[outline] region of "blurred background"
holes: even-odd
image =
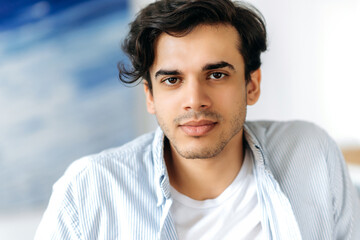
[[[45,1],[23,0],[0,0],[0,239],[8,240],[32,239],[50,197],[52,185],[64,172],[68,165],[79,157],[120,145],[144,133],[156,129],[155,118],[147,114],[141,86],[130,88],[124,86],[118,81],[116,64],[120,61],[127,61],[120,48],[121,42],[128,30],[128,24],[139,9],[152,1],[148,0],[71,0],[53,0]],[[359,58],[360,54],[360,0],[279,1],[250,0],[262,12],[267,22],[269,49],[263,56],[262,79],[262,95],[257,105],[248,108],[248,120],[260,119],[285,120],[299,119],[314,122],[324,128],[336,140],[343,151],[353,180],[360,186],[360,114],[359,110],[360,96]]]

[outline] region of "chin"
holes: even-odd
[[[177,149],[175,146],[175,148],[177,152],[182,158],[189,159],[207,159],[215,157],[222,151],[223,147],[219,148],[220,147],[215,147],[211,148],[207,147],[197,147],[191,146],[191,148],[185,149]]]

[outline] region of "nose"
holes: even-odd
[[[188,80],[183,88],[183,108],[187,111],[193,110],[194,111],[199,111],[204,110],[210,108],[211,104],[211,100],[209,94],[206,84],[197,79],[191,79],[193,80]]]

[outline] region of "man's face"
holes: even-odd
[[[230,142],[242,139],[242,131],[246,113],[246,105],[255,103],[258,97],[253,96],[254,80],[247,85],[245,84],[244,61],[238,49],[239,43],[238,33],[232,26],[224,25],[211,26],[207,25],[200,25],[188,34],[182,37],[175,37],[164,33],[160,35],[155,44],[155,55],[154,62],[150,69],[150,73],[153,89],[152,94],[145,85],[148,111],[156,116],[159,124],[170,143],[172,149],[183,158],[213,158],[223,151]],[[260,81],[260,70],[257,70],[258,78],[257,89]]]

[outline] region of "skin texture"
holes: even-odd
[[[144,84],[148,112],[156,115],[159,124],[169,141],[165,146],[165,160],[172,186],[184,194],[198,200],[202,200],[216,197],[223,192],[236,176],[241,167],[244,154],[243,145],[243,126],[246,115],[246,106],[255,104],[259,97],[261,74],[259,69],[251,73],[251,79],[246,85],[245,76],[244,61],[238,49],[239,39],[237,31],[232,26],[220,24],[222,25],[199,25],[187,35],[180,37],[171,36],[165,33],[161,34],[155,44],[155,58],[150,70],[153,92]]]

